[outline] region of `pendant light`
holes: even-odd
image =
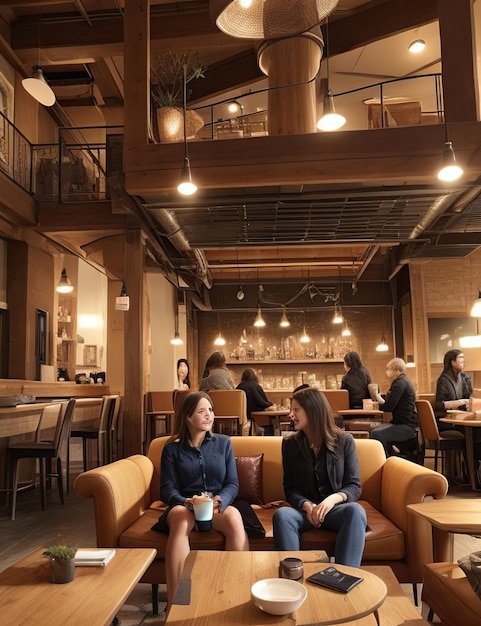
[[[183,345],[183,341],[180,335],[179,330],[179,318],[178,307],[177,296],[175,302],[176,300],[175,317],[175,323],[174,336],[170,343],[175,346],[182,345]]]
[[[245,297],[245,293],[242,286],[241,281],[241,275],[239,261],[238,254],[238,250],[237,253],[238,272],[239,284],[239,288],[236,295],[237,300],[242,301]]]
[[[457,163],[453,147],[453,143],[448,139],[448,127],[445,123],[445,130],[446,136],[442,156],[442,166],[437,175],[438,179],[444,182],[452,182],[458,180],[463,175],[464,171]]]
[[[57,100],[52,89],[48,84],[41,68],[37,65],[33,66],[32,76],[22,80],[22,86],[31,96],[41,104],[45,106],[53,106]]]
[[[307,334],[305,324],[305,314],[303,311],[303,332],[299,340],[301,342],[299,343],[305,344],[309,343],[311,340],[310,336]]]
[[[341,336],[345,337],[349,337],[352,334],[348,326],[347,322],[346,321],[345,326],[341,333]]]
[[[389,349],[385,339],[384,335],[382,335],[381,341],[376,347],[376,351],[379,352],[385,352]]]
[[[254,326],[259,328],[264,327],[265,327],[266,324],[262,317],[261,305],[258,305],[258,308],[256,317],[254,322]]]
[[[56,289],[57,293],[66,294],[71,293],[74,289],[74,288],[71,282],[68,278],[66,268],[62,268],[61,277]]]
[[[283,312],[280,321],[279,326],[283,328],[285,328],[290,327],[290,323],[288,318],[287,317],[285,309],[285,307],[283,307]]]
[[[214,345],[220,347],[220,346],[224,346],[226,344],[226,340],[223,337],[220,328],[220,316],[219,311],[217,315],[218,321],[218,333],[216,338],[214,341]]]
[[[197,191],[197,187],[192,180],[192,178],[188,153],[188,146],[186,125],[187,99],[187,66],[185,63],[183,69],[184,70],[183,85],[183,124],[184,146],[184,161],[180,178],[180,182],[177,188],[180,194],[188,196],[192,195]]]
[[[295,2],[283,0],[209,0],[209,8],[211,17],[221,31],[235,38],[259,40],[288,37],[306,32],[321,23],[326,16],[332,12],[337,5],[339,0],[304,0],[300,2]]]
[[[336,113],[334,103],[334,98],[330,86],[329,50],[329,42],[328,19],[326,19],[326,59],[327,81],[327,86],[323,104],[323,114],[317,123],[317,129],[324,131],[334,131],[339,129],[346,123],[346,119],[341,115]]]
[[[335,324],[341,324],[344,322],[344,318],[341,311],[341,310],[336,303],[335,308],[334,315],[332,319],[332,323]]]

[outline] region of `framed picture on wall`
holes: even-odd
[[[97,366],[97,345],[84,345],[84,354],[83,365],[92,366],[94,367]]]

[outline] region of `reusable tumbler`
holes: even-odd
[[[211,530],[212,526],[213,510],[214,501],[211,497],[204,495],[194,495],[192,499],[193,503],[194,516],[198,529],[205,532]]]

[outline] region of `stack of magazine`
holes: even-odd
[[[114,556],[116,553],[116,549],[78,549],[75,556],[75,566],[105,567]]]

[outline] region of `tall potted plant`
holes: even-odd
[[[160,142],[184,141],[183,97],[184,75],[184,66],[186,70],[186,83],[204,77],[204,69],[200,61],[199,54],[194,52],[180,52],[169,51],[153,57],[151,64],[151,98],[152,110],[155,114]],[[204,124],[200,115],[191,109],[186,111],[186,131],[187,139],[192,139]]]

